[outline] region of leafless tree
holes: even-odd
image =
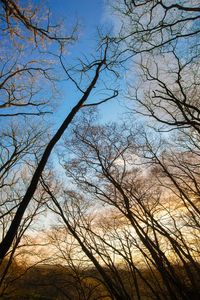
[[[72,121],[75,116],[81,108],[86,107],[95,106],[105,102],[117,96],[118,92],[112,89],[107,91],[113,94],[107,94],[107,96],[100,100],[95,102],[95,99],[91,104],[88,100],[93,90],[96,86],[100,76],[102,72],[109,72],[113,75],[112,66],[114,61],[113,57],[109,57],[109,40],[108,38],[104,44],[99,48],[100,55],[98,59],[92,59],[92,62],[81,62],[80,69],[78,73],[81,83],[75,80],[70,73],[69,69],[65,68],[63,61],[62,62],[63,67],[69,79],[74,83],[76,88],[81,95],[79,101],[75,105],[70,112],[66,117],[64,121],[55,134],[50,140],[45,149],[40,159],[31,179],[28,187],[23,198],[22,199],[10,224],[10,226],[0,245],[1,258],[2,260],[11,246],[21,221],[29,203],[34,195],[38,185],[39,180],[45,167],[49,157],[54,147],[60,139]],[[84,76],[88,79],[83,83],[83,77]]]
[[[64,45],[64,43],[71,42],[75,39],[75,28],[70,35],[63,35],[61,31],[61,24],[51,24],[50,16],[50,12],[47,8],[45,14],[41,10],[32,3],[28,5],[23,4],[19,1],[11,0],[1,0],[1,13],[2,31],[5,34],[9,34],[11,38],[24,39],[24,38],[28,41],[33,41],[37,47],[42,41],[52,40]],[[41,17],[43,13],[43,18]],[[29,39],[32,37],[32,40]]]
[[[187,224],[183,224],[180,218],[175,215],[180,213],[178,208],[168,209],[167,204],[169,197],[166,199],[164,186],[167,184],[164,178],[162,184],[159,184],[158,178],[150,167],[148,160],[144,163],[141,159],[139,154],[141,145],[139,146],[130,134],[125,136],[121,133],[126,129],[113,126],[106,128],[98,127],[84,128],[82,132],[79,125],[79,130],[75,131],[77,142],[74,141],[73,154],[73,158],[64,165],[68,175],[77,183],[77,187],[89,193],[89,197],[95,201],[102,201],[109,206],[114,206],[126,218],[133,229],[137,238],[133,237],[132,242],[137,246],[148,265],[156,269],[166,289],[169,299],[190,299],[192,292],[199,293],[198,288],[199,267],[195,257],[195,250],[187,239]],[[190,282],[189,287],[186,279],[183,280],[170,257],[169,253],[173,253],[177,259],[179,267],[184,269],[185,275]],[[177,193],[173,190],[172,196],[174,203],[178,202]],[[106,259],[110,258],[106,250],[101,250],[100,254],[105,255]],[[89,228],[85,226],[85,230],[93,235],[96,233]],[[98,237],[106,244],[104,236],[100,235]],[[149,171],[144,170],[143,164],[149,166]],[[186,220],[188,214],[182,213],[182,218]],[[98,253],[99,249],[97,246],[94,250]],[[187,209],[185,202],[182,202],[183,206]],[[91,235],[87,240],[92,240]]]
[[[51,85],[51,91],[56,78],[51,74],[52,68],[52,61],[53,57],[50,53],[55,43],[60,47],[56,47],[56,52],[76,39],[75,36],[76,24],[72,29],[69,35],[63,33],[59,24],[51,24],[50,17],[50,12],[38,9],[34,5],[22,4],[18,1],[10,1],[0,1],[0,20],[1,18],[0,30],[2,35],[1,44],[0,75],[0,105],[1,111],[0,116],[5,117],[25,115],[39,115],[50,111],[50,107],[46,108],[52,93],[47,92]],[[44,100],[44,86],[46,86],[46,95]]]
[[[111,8],[116,17],[116,22],[118,22],[121,27],[115,38],[116,42],[124,44],[123,52],[130,55],[134,55],[143,52],[149,52],[158,51],[170,48],[170,46],[179,43],[183,46],[187,42],[189,47],[196,44],[196,38],[200,35],[198,23],[200,16],[200,10],[198,5],[198,1],[193,0],[189,1],[179,1],[175,2],[162,0],[160,1],[148,1],[150,0],[138,1],[120,0],[118,1],[110,1]]]

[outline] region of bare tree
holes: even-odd
[[[185,41],[187,41],[189,47],[193,47],[196,43],[196,38],[200,34],[198,23],[200,16],[200,10],[198,5],[198,1],[193,0],[189,1],[179,1],[175,3],[171,1],[148,1],[150,0],[139,1],[119,0],[118,2],[110,1],[111,8],[114,12],[117,18],[116,22],[120,23],[121,27],[116,37],[116,42],[121,42],[124,46],[123,53],[133,55],[144,52],[155,52],[166,49],[180,42],[182,46],[186,46]]]
[[[1,117],[6,117],[24,115],[39,115],[51,110],[47,105],[52,95],[48,90],[52,90],[55,83],[55,76],[51,75],[52,67],[52,63],[55,58],[49,52],[56,53],[76,40],[76,36],[77,26],[75,25],[69,29],[69,34],[64,32],[60,23],[55,24],[51,24],[50,11],[44,9],[44,7],[40,9],[32,3],[19,3],[22,1],[2,0],[0,3],[0,29],[2,37],[1,41],[0,77],[0,99]],[[44,86],[46,86],[45,95],[44,100]]]
[[[81,131],[80,127],[75,132],[76,139],[74,140],[73,155],[71,162],[64,163],[67,174],[71,176],[76,183],[78,187],[89,193],[89,197],[95,201],[102,201],[109,206],[114,206],[128,221],[134,231],[134,235],[132,235],[132,242],[139,251],[150,268],[156,269],[165,287],[164,289],[170,299],[190,299],[192,293],[198,294],[199,267],[195,257],[195,251],[190,240],[187,240],[187,224],[183,225],[182,220],[175,216],[177,213],[179,217],[179,211],[177,194],[175,190],[171,189],[171,193],[174,203],[177,203],[177,208],[168,209],[167,204],[170,198],[165,196],[166,190],[164,187],[167,181],[156,176],[148,161],[144,164],[139,155],[140,146],[136,142],[135,137],[131,135],[123,136],[122,132],[126,129],[113,126],[107,128],[97,127],[85,128]],[[98,235],[89,227],[85,226],[85,230],[93,235],[105,243],[107,247],[111,247],[104,236]],[[178,271],[168,252],[174,254],[177,259]],[[186,213],[182,211],[182,218],[186,220],[187,216],[187,205],[183,200],[182,204],[186,209]],[[106,250],[101,250],[100,254],[105,257],[105,261],[110,258]],[[184,281],[181,277],[179,268],[183,268],[184,272]],[[149,171],[145,171],[142,165],[149,165]],[[102,249],[99,243],[95,250],[99,254],[98,246]],[[90,236],[87,241],[91,241],[94,239]],[[153,292],[155,287],[150,285]],[[73,158],[75,153],[78,158]],[[135,268],[132,264],[128,258],[129,263]],[[120,250],[123,254],[124,249]],[[191,283],[188,285],[187,280]],[[78,231],[78,235],[82,234]],[[196,206],[194,201],[193,205]]]
[[[165,1],[145,1],[118,1],[118,5],[113,4],[113,9],[116,14],[116,18],[121,19],[121,29],[116,34],[115,42],[120,44],[119,56],[131,63],[125,64],[128,69],[127,75],[129,88],[128,98],[133,100],[133,109],[145,116],[149,116],[162,125],[167,125],[166,128],[170,129],[179,127],[192,128],[199,131],[198,87],[199,83],[199,47],[198,43],[199,33],[198,21],[200,17],[199,12],[198,1],[178,1],[177,3]],[[140,77],[140,86],[137,85],[136,77]],[[137,54],[135,59],[129,59]],[[134,67],[138,70],[133,72]],[[134,60],[136,64],[132,64]]]
[[[91,62],[86,64],[82,62],[81,68],[82,72],[78,74],[82,75],[89,76],[89,83],[86,82],[87,86],[82,88],[72,77],[67,69],[63,66],[68,76],[72,81],[75,85],[78,90],[81,94],[81,97],[77,103],[66,117],[63,123],[49,142],[45,149],[43,154],[36,168],[32,178],[23,198],[19,205],[8,230],[0,245],[1,259],[5,256],[11,245],[14,239],[18,228],[29,203],[31,200],[37,188],[38,183],[50,155],[54,147],[60,139],[72,121],[75,116],[81,108],[89,106],[95,106],[105,102],[111,99],[116,97],[118,93],[114,90],[112,94],[101,100],[96,102],[91,103],[87,102],[90,95],[92,91],[96,85],[103,70],[109,72],[112,67],[113,63],[113,58],[108,56],[109,39],[107,39],[106,43],[103,43],[99,50],[100,54],[100,58]]]
[[[34,229],[33,223],[35,223],[38,217],[42,215],[45,210],[44,204],[45,200],[44,194],[45,193],[41,194],[35,197],[34,202],[27,212],[22,221],[16,235],[14,240],[12,246],[1,264],[0,284],[1,296],[8,295],[12,296],[12,294],[16,292],[17,288],[17,284],[21,279],[31,268],[35,267],[39,263],[34,261],[34,252],[32,252],[32,262],[26,263],[25,259],[25,255],[26,251],[33,251],[34,247],[39,247],[39,245],[35,243],[28,238],[31,232],[30,228]],[[10,222],[4,218],[4,219],[1,221],[5,224]],[[39,261],[44,263],[47,260],[41,258]],[[23,260],[23,265],[20,269],[20,260]],[[10,218],[11,220],[12,216],[11,214]],[[15,272],[18,270],[19,268],[19,272]]]
[[[45,41],[52,40],[57,42],[62,46],[68,42],[72,42],[75,38],[75,28],[70,35],[66,36],[61,33],[61,24],[51,24],[50,16],[50,12],[47,8],[44,17],[44,21],[41,17],[41,12],[34,4],[28,5],[23,4],[18,1],[12,0],[1,0],[1,22],[3,23],[2,30],[5,34],[9,34],[11,38],[24,39],[32,41],[37,47],[42,41],[47,40]],[[32,37],[32,39],[29,38]]]

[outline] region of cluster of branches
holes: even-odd
[[[52,66],[52,59],[49,54],[51,49],[55,48],[62,49],[67,45],[71,44],[76,40],[77,30],[76,25],[71,31],[69,35],[62,33],[60,24],[51,24],[50,16],[50,12],[43,13],[37,8],[32,5],[22,4],[18,1],[4,0],[0,1],[0,29],[2,37],[1,41],[0,78],[0,101],[1,117],[6,117],[22,115],[37,115],[44,114],[47,110],[48,99],[51,95],[47,93],[48,89],[44,90],[43,86],[53,86],[55,78],[51,73]],[[44,93],[46,94],[44,98]]]
[[[152,1],[146,0],[142,1],[122,0],[117,1],[110,1],[110,5],[119,19],[118,22],[122,24],[118,35],[113,37],[118,44],[118,42],[125,43],[124,49],[122,52],[128,53],[134,55],[134,54],[167,49],[173,44],[180,42],[184,44],[186,41],[192,45],[196,44],[196,37],[198,37],[200,32],[199,27],[200,10],[198,1],[193,0],[189,1],[180,0],[176,2],[161,0]]]
[[[63,263],[67,263],[67,255],[66,244],[59,230],[65,230],[66,239],[70,235],[77,241],[77,253],[83,252],[99,273],[109,294],[115,299],[142,299],[149,296],[153,299],[199,299],[199,243],[198,239],[199,225],[199,183],[199,167],[196,163],[199,157],[198,149],[193,150],[188,158],[188,152],[181,152],[171,155],[177,147],[172,143],[167,143],[166,148],[170,147],[172,151],[164,151],[143,132],[134,133],[126,127],[113,125],[101,127],[87,124],[80,129],[80,125],[74,130],[74,137],[71,143],[71,150],[73,154],[71,158],[60,157],[60,161],[66,173],[76,184],[74,190],[67,190],[64,185],[51,179],[42,178],[42,185],[53,201],[48,207],[59,216],[58,230],[54,241],[58,256],[57,260],[62,256]],[[126,273],[122,272],[123,268],[129,271]],[[65,145],[69,148],[69,140]],[[77,256],[72,254],[75,261]]]

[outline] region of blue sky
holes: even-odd
[[[58,14],[62,19],[62,17],[72,19],[72,20],[78,18],[82,24],[85,35],[91,34],[91,33],[95,28],[96,26],[101,24],[103,13],[104,15],[105,9],[104,0],[57,0],[59,1],[52,0],[48,0],[49,5],[52,10],[54,14]]]

